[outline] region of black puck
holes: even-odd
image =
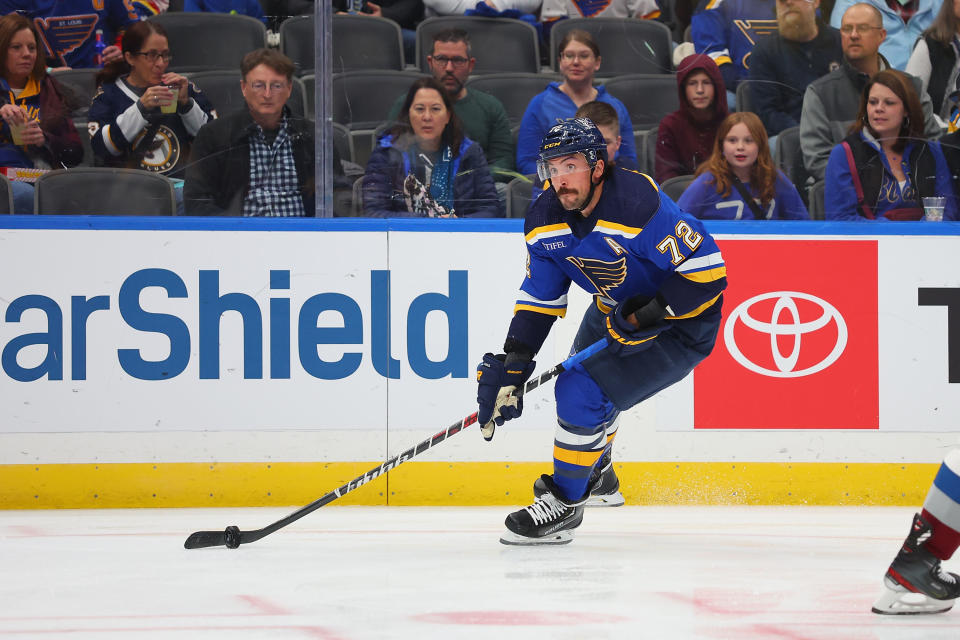
[[[240,529],[236,526],[228,526],[225,530],[225,544],[227,548],[235,549],[239,547],[241,543],[240,534]]]

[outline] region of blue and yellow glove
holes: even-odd
[[[535,363],[528,354],[517,352],[506,354],[498,354],[486,353],[477,368],[478,392],[478,419],[483,437],[488,441],[492,440],[496,426],[500,426],[506,421],[520,416],[523,409],[523,399],[510,394],[518,387],[522,386],[534,371]]]

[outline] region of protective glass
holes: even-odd
[[[591,169],[581,155],[560,159],[552,158],[548,160],[538,159],[537,164],[537,173],[541,181],[551,180],[559,176],[567,175],[572,173],[585,172]]]

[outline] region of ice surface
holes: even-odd
[[[935,640],[960,638],[960,610],[931,616],[884,617],[869,612],[884,573],[907,532],[913,511],[901,508],[793,507],[630,507],[589,510],[572,544],[560,547],[510,548],[497,542],[508,508],[326,507],[265,538],[235,550],[223,548],[184,550],[183,541],[192,531],[236,525],[257,530],[297,509],[244,509],[0,511],[0,638],[305,638],[327,640],[402,638],[487,639],[624,639]]]

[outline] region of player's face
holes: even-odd
[[[712,81],[707,73],[703,71],[698,71],[687,76],[685,83],[685,93],[688,103],[695,109],[701,110],[709,108],[713,102],[715,93],[715,89]]]
[[[566,82],[592,82],[594,75],[600,68],[600,58],[593,53],[592,49],[582,42],[571,40],[560,54],[560,71]]]
[[[745,124],[739,122],[729,130],[723,141],[723,154],[732,170],[736,173],[738,169],[743,170],[749,170],[755,163],[758,157],[759,147]]]
[[[256,116],[265,120],[272,120],[280,116],[283,108],[292,93],[292,86],[290,80],[284,75],[277,72],[265,64],[260,64],[249,71],[241,83],[241,89],[249,109]]]
[[[583,207],[589,194],[592,176],[589,165],[581,153],[547,160],[551,184],[555,191],[561,204],[565,209],[570,210]]]
[[[463,92],[466,81],[475,66],[475,59],[470,57],[467,51],[467,46],[465,42],[438,42],[434,43],[433,54],[428,59],[435,78],[441,83],[448,94],[454,99],[459,99]]]
[[[416,93],[409,109],[409,119],[419,145],[423,148],[429,150],[438,150],[443,132],[450,119],[450,115],[440,95],[435,89],[421,88]]]
[[[622,142],[622,139],[617,128],[612,125],[597,125],[603,137],[606,144],[608,160],[614,160]]]
[[[18,88],[22,88],[27,78],[33,70],[37,57],[37,43],[32,31],[28,29],[24,29],[17,32],[11,40],[6,53],[6,60],[5,77],[9,80],[14,80]]]
[[[169,65],[169,58],[163,58],[170,53],[168,42],[166,37],[156,33],[151,33],[143,43],[138,52],[125,52],[125,58],[131,68],[129,79],[134,86],[147,87],[155,86],[162,83],[162,77]]]
[[[878,83],[872,86],[869,93],[866,110],[868,121],[878,139],[898,136],[904,119],[904,104],[892,90],[885,86]]]

